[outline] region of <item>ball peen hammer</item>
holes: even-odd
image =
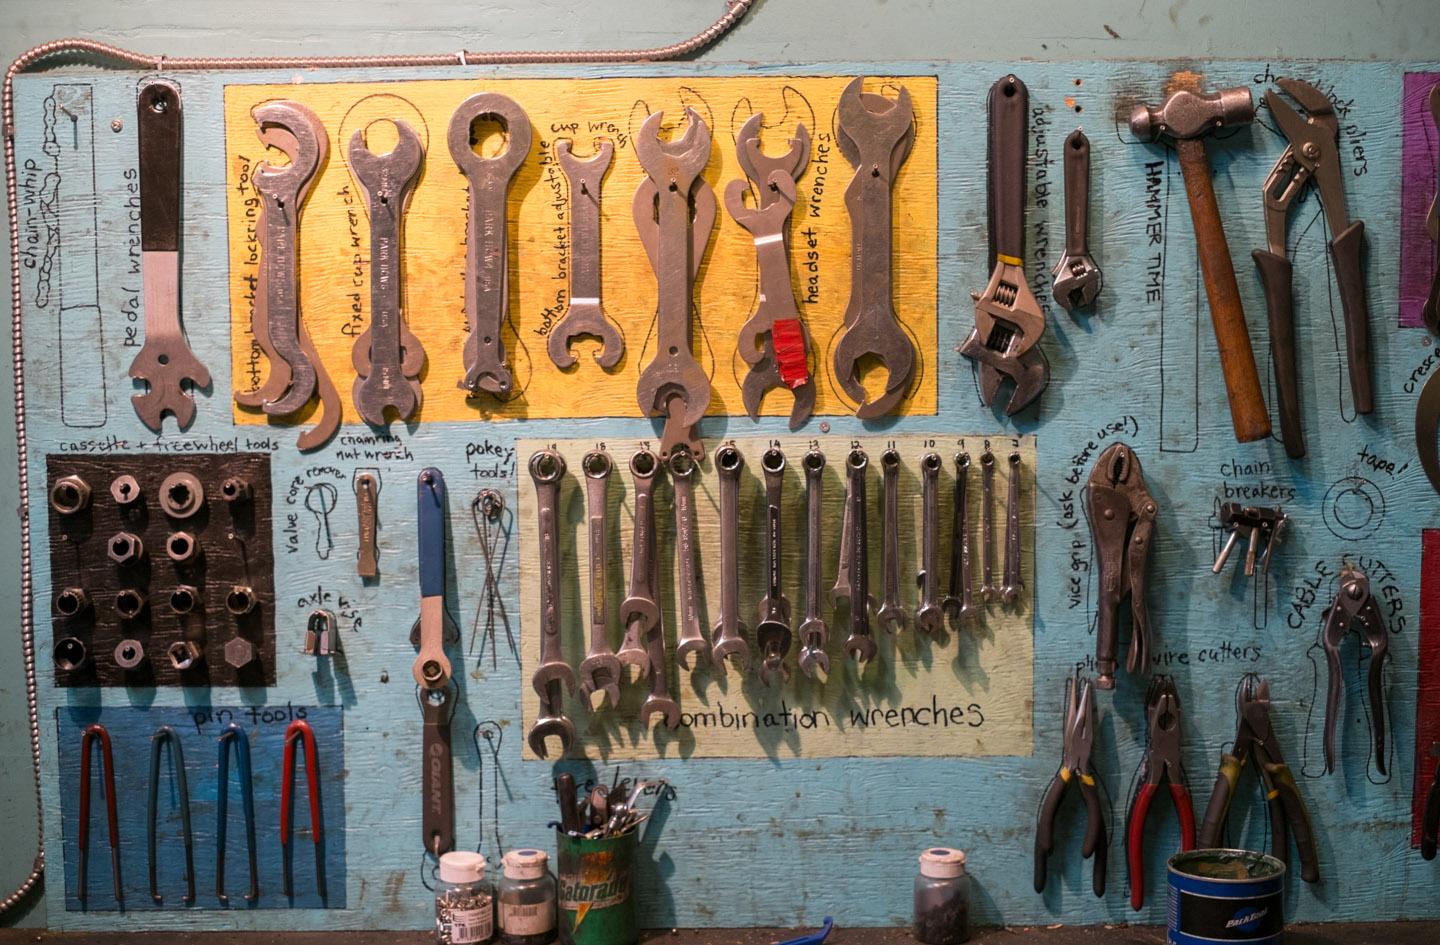
[[[1174,88],[1159,108],[1141,105],[1134,109],[1128,125],[1141,140],[1156,141],[1164,136],[1174,140],[1189,200],[1196,241],[1225,380],[1235,434],[1239,442],[1257,441],[1270,436],[1271,429],[1232,263],[1207,162],[1204,137],[1217,129],[1250,123],[1255,115],[1251,91],[1244,86],[1203,93],[1194,88]]]

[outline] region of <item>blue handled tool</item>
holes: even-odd
[[[443,688],[450,679],[451,665],[444,651],[446,632],[446,615],[444,605],[445,573],[444,549],[445,531],[445,486],[443,474],[437,468],[429,467],[420,472],[417,482],[417,530],[421,611],[412,639],[420,648],[412,671],[417,683],[427,690]]]

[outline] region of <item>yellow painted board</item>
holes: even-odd
[[[675,667],[677,578],[673,492],[664,478],[656,487],[657,535],[669,689],[682,711],[681,727],[671,732],[653,715],[653,732],[638,723],[649,679],[622,684],[620,705],[586,713],[578,693],[563,704],[578,733],[570,755],[595,759],[667,757],[793,757],[990,755],[1027,756],[1032,753],[1035,438],[1031,437],[911,435],[737,440],[733,441],[746,460],[740,487],[740,611],[753,661],[743,676],[733,664],[721,679],[707,659],[683,671]],[[932,639],[910,627],[892,635],[872,621],[878,656],[861,667],[843,657],[849,610],[832,608],[822,593],[822,614],[829,627],[830,676],[811,679],[797,669],[798,636],[786,659],[791,678],[766,686],[758,679],[754,629],[766,581],[762,529],[766,501],[760,455],[776,443],[787,457],[782,508],[782,584],[791,607],[792,629],[804,618],[806,486],[800,463],[807,449],[818,448],[825,454],[822,586],[827,592],[836,578],[844,493],[844,460],[855,443],[866,451],[870,462],[867,490],[870,589],[877,602],[883,597],[881,452],[893,446],[902,458],[899,487],[901,601],[912,618],[917,602],[922,511],[919,460],[929,451],[940,453],[938,569],[942,596],[948,584],[956,452],[972,455],[968,492],[976,603],[983,572],[981,457],[988,443],[993,451],[994,579],[1001,581],[1011,452],[1020,453],[1020,527],[1024,589],[1016,606],[983,605],[983,621],[958,631],[951,623]],[[588,651],[590,574],[582,459],[594,440],[517,440],[520,545],[522,712],[526,732],[540,709],[530,678],[539,662],[540,619],[537,502],[527,466],[536,449],[555,448],[568,464],[560,492],[561,626],[564,656],[577,669]],[[628,459],[641,442],[612,440],[603,444],[615,465],[608,482],[606,515],[608,640],[614,650],[620,647],[619,602],[628,594],[634,516]],[[711,452],[695,481],[702,617],[707,637],[718,614],[720,581],[718,485]],[[559,746],[553,738],[547,749],[554,758]]]
[[[643,415],[636,399],[637,379],[654,354],[655,279],[633,223],[632,198],[643,177],[630,138],[652,109],[666,111],[665,135],[674,134],[687,104],[697,110],[713,133],[712,153],[705,174],[721,207],[696,286],[695,354],[713,383],[710,414],[743,414],[739,386],[748,368],[736,351],[737,330],[757,307],[758,282],[752,238],[724,210],[726,183],[741,176],[733,137],[755,109],[766,113],[762,142],[768,154],[782,153],[797,121],[813,131],[811,162],[798,183],[799,201],[792,217],[792,282],[813,339],[811,368],[817,372],[816,414],[846,414],[854,409],[835,384],[831,361],[850,293],[850,230],[843,194],[854,172],[834,141],[834,113],[839,94],[852,76],[738,76],[688,78],[445,80],[374,83],[310,83],[226,86],[225,107],[233,379],[237,391],[255,391],[270,373],[250,326],[260,255],[256,231],[258,200],[250,183],[250,171],[261,159],[283,164],[283,156],[259,143],[250,109],[266,100],[289,99],[311,108],[326,126],[331,149],[303,209],[299,245],[301,315],[344,402],[344,422],[361,422],[349,395],[353,383],[352,346],[369,321],[369,230],[365,200],[347,164],[348,140],[364,128],[371,151],[387,151],[396,133],[388,118],[411,123],[426,146],[426,160],[403,223],[403,299],[407,320],[426,352],[419,421]],[[450,116],[466,98],[481,91],[501,92],[517,101],[533,123],[532,151],[510,188],[510,309],[505,334],[517,391],[504,403],[484,394],[471,400],[456,384],[463,375],[466,184],[445,145]],[[895,183],[894,309],[917,347],[915,381],[898,414],[936,413],[936,79],[933,75],[867,79],[866,89],[894,96],[901,85],[909,90],[915,110],[916,142]],[[568,307],[569,199],[567,180],[553,159],[556,138],[574,138],[577,157],[586,158],[600,136],[615,142],[615,157],[601,190],[602,302],[625,336],[626,355],[611,373],[594,363],[592,339],[577,340],[578,365],[561,372],[548,358],[545,336]],[[788,415],[792,399],[780,390],[765,399],[764,414]],[[278,422],[260,412],[235,406],[236,423]],[[489,135],[479,146],[486,155],[501,151],[501,135]],[[865,376],[872,395],[884,387],[883,371]],[[291,420],[308,421],[315,404]]]

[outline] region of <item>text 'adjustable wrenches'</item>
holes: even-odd
[[[1181,828],[1181,851],[1193,850],[1197,841],[1194,809],[1181,762],[1180,742],[1182,717],[1179,697],[1172,677],[1156,675],[1152,679],[1145,703],[1148,738],[1138,775],[1139,785],[1127,826],[1127,856],[1130,879],[1132,908],[1138,912],[1144,903],[1144,829],[1150,806],[1161,784],[1168,783]]]
[[[798,631],[801,647],[798,663],[802,671],[813,678],[817,669],[829,674],[830,664],[825,649],[828,638],[828,627],[823,617],[820,603],[822,572],[823,526],[823,474],[826,463],[825,455],[818,450],[809,450],[801,461],[806,481],[807,525],[806,591],[804,616]]]
[[[1096,644],[1097,687],[1106,691],[1116,686],[1120,604],[1129,595],[1131,605],[1132,635],[1125,668],[1133,675],[1149,666],[1150,630],[1145,595],[1148,558],[1154,538],[1157,507],[1146,486],[1138,457],[1128,445],[1119,442],[1107,448],[1097,460],[1083,492],[1099,569]]]
[[[589,546],[589,590],[590,612],[589,649],[579,668],[580,687],[583,705],[589,710],[595,710],[593,699],[596,692],[603,692],[611,709],[619,706],[619,683],[624,671],[609,642],[608,611],[608,592],[607,487],[613,464],[608,454],[603,451],[597,450],[586,453],[580,465],[585,477],[586,495],[587,534]]]
[[[949,586],[941,606],[959,628],[976,621],[979,611],[974,600],[972,558],[970,536],[971,532],[969,511],[968,484],[971,461],[968,453],[960,452],[954,455],[956,478],[952,524]]]
[[[503,399],[513,391],[514,381],[502,335],[508,315],[509,289],[507,192],[514,175],[525,162],[531,149],[532,131],[527,113],[513,100],[499,93],[485,92],[467,98],[453,113],[447,132],[447,144],[452,159],[468,182],[468,199],[465,286],[465,309],[469,328],[463,350],[465,374],[457,384],[472,397],[484,392]],[[493,119],[501,125],[505,138],[503,151],[486,159],[475,150],[474,125],[479,119]]]
[[[1346,215],[1338,148],[1339,122],[1328,96],[1301,80],[1280,78],[1275,83],[1299,103],[1309,117],[1302,116],[1273,90],[1267,90],[1264,100],[1288,144],[1262,186],[1268,249],[1251,252],[1260,273],[1266,298],[1278,408],[1286,453],[1292,458],[1302,458],[1306,452],[1302,430],[1293,303],[1292,266],[1286,247],[1288,211],[1308,182],[1314,180],[1332,237],[1329,246],[1344,317],[1350,384],[1357,414],[1369,414],[1374,410],[1368,315],[1362,257],[1365,245],[1363,221],[1349,222]]]
[[[944,628],[944,615],[939,601],[938,546],[939,517],[938,510],[938,477],[942,461],[938,453],[923,454],[920,464],[922,487],[922,519],[921,566],[917,579],[921,602],[915,614],[915,625],[917,630],[933,635]]]
[[[296,750],[303,742],[311,836],[314,847],[317,893],[322,900],[326,898],[323,837],[317,751],[313,731],[309,723],[301,719],[290,721],[285,732],[282,760],[282,794],[280,812],[280,841],[282,854],[283,892],[286,897],[293,897],[292,867],[289,846],[291,830],[292,793]]]
[[[601,185],[613,158],[614,143],[608,138],[595,138],[593,157],[582,160],[573,155],[573,141],[561,138],[554,142],[555,157],[569,183],[570,251],[569,297],[566,314],[550,331],[547,341],[549,358],[561,370],[575,366],[577,358],[570,350],[571,341],[582,336],[592,337],[600,343],[594,360],[605,371],[615,368],[624,352],[624,339],[617,324],[604,314],[601,296]]]
[[[1437,759],[1432,775],[1430,785],[1426,793],[1426,801],[1423,809],[1421,833],[1421,856],[1427,861],[1435,859],[1437,851],[1437,836],[1440,836],[1440,742],[1433,742],[1428,755]]]
[[[564,712],[561,685],[573,696],[576,688],[576,674],[562,656],[562,636],[559,490],[566,471],[566,462],[560,454],[551,450],[539,450],[529,460],[529,472],[537,495],[537,518],[540,573],[540,663],[532,677],[532,685],[539,698],[539,713],[528,734],[528,742],[533,754],[543,759],[548,757],[545,739],[555,735],[561,742],[561,753],[568,751],[574,740],[574,725]]]
[[[144,311],[144,341],[130,366],[128,376],[145,384],[148,390],[132,395],[132,403],[140,420],[155,433],[162,432],[164,414],[172,414],[181,430],[188,429],[195,416],[194,390],[210,387],[210,374],[188,346],[180,315],[180,263],[182,160],[182,112],[179,88],[167,80],[154,80],[141,87],[137,100],[139,159],[138,177],[141,242],[141,265]]]
[[[862,449],[851,449],[846,459],[846,491],[837,579],[830,592],[831,607],[837,606],[842,599],[849,602],[849,634],[844,646],[845,656],[863,663],[874,658],[878,648],[871,631],[870,610],[875,604],[869,593],[866,481],[869,457]]]
[[[908,614],[900,600],[899,523],[899,474],[901,462],[898,450],[886,449],[881,455],[883,509],[882,514],[882,600],[876,616],[881,628],[892,633],[907,628]]]
[[[1283,863],[1288,862],[1289,834],[1293,838],[1301,859],[1301,877],[1307,883],[1317,883],[1320,877],[1312,824],[1291,770],[1285,761],[1272,727],[1270,716],[1270,691],[1268,682],[1254,673],[1246,673],[1237,688],[1237,729],[1231,752],[1223,753],[1217,778],[1200,826],[1197,844],[1200,849],[1221,848],[1223,828],[1243,769],[1249,761],[1259,777],[1263,797],[1267,800],[1272,838],[1272,854]]]
[[[186,892],[183,898],[184,903],[193,903],[196,898],[192,824],[183,752],[178,734],[170,725],[161,725],[151,735],[150,766],[147,805],[147,845],[151,899],[157,904],[164,901],[159,889],[157,863],[158,800],[162,749],[168,744],[173,771],[173,783],[180,813],[185,860],[185,874]]]
[[[1279,544],[1284,527],[1288,519],[1282,507],[1246,507],[1234,502],[1226,502],[1221,505],[1219,518],[1222,526],[1231,531],[1212,568],[1212,573],[1221,573],[1236,543],[1243,537],[1247,542],[1244,570],[1245,577],[1254,576],[1258,559],[1262,576],[1267,575],[1275,548]]]
[[[328,135],[317,116],[301,104],[288,101],[271,101],[253,107],[251,114],[257,125],[256,135],[265,146],[276,148],[287,156],[290,164],[278,167],[265,160],[256,165],[250,177],[260,201],[260,227],[261,262],[251,321],[252,334],[268,359],[271,375],[254,391],[236,391],[234,397],[243,406],[258,407],[271,416],[289,416],[304,408],[318,389],[321,407],[316,425],[297,436],[300,450],[312,450],[328,442],[340,426],[342,410],[339,394],[323,365],[301,316],[299,273],[299,228],[301,215],[319,168],[329,155]]]
[[[1385,735],[1384,665],[1388,657],[1389,633],[1379,607],[1371,592],[1368,577],[1347,563],[1339,578],[1339,593],[1322,615],[1321,644],[1327,662],[1328,678],[1323,740],[1326,772],[1333,773],[1335,766],[1335,732],[1344,685],[1340,647],[1353,625],[1357,624],[1370,651],[1367,679],[1369,710],[1376,770],[1382,775],[1387,774]]]
[[[1028,141],[1028,89],[1012,74],[996,82],[989,92],[988,155],[988,213],[990,278],[983,292],[972,295],[975,302],[975,326],[960,348],[961,353],[975,362],[982,404],[990,406],[1005,378],[1015,384],[1005,412],[1012,416],[1036,400],[1049,384],[1049,364],[1038,343],[1045,328],[1045,315],[1033,293],[1024,272],[1026,189]]]
[[[1022,568],[1020,508],[1021,455],[1017,450],[1009,454],[1008,491],[1006,510],[1006,534],[1000,599],[1004,604],[1017,605],[1024,590]]]
[[[631,573],[628,593],[620,607],[620,620],[626,631],[617,657],[624,668],[635,668],[641,677],[650,671],[649,649],[645,641],[646,633],[661,620],[657,594],[658,582],[651,576],[657,571],[654,496],[656,478],[661,466],[658,456],[648,449],[642,448],[631,455],[629,465],[632,479],[633,525],[631,556]]]
[[[750,659],[748,644],[745,637],[746,627],[740,615],[739,572],[739,483],[745,463],[743,456],[735,446],[727,444],[714,452],[714,462],[719,476],[719,507],[721,594],[719,613],[712,627],[711,656],[717,675],[726,676],[726,657],[736,657],[737,669],[743,674],[748,667]]]
[[[1416,404],[1415,434],[1418,457],[1433,489],[1440,494],[1440,381],[1436,380],[1440,372],[1432,372],[1426,380]],[[1422,310],[1422,317],[1427,328],[1433,335],[1440,335],[1440,265],[1437,266],[1430,292]],[[1432,243],[1440,245],[1440,191],[1436,192],[1426,219],[1427,232]],[[1440,136],[1440,85],[1431,89],[1428,100],[1430,112],[1437,131]]]
[[[416,693],[422,712],[422,842],[427,853],[437,858],[454,847],[453,757],[451,743],[451,724],[457,692],[452,684],[436,689],[417,688]],[[543,752],[536,752],[543,758]]]
[[[893,224],[893,188],[900,169],[910,152],[914,137],[914,109],[907,89],[901,87],[895,99],[863,91],[864,77],[857,77],[842,91],[836,110],[837,145],[855,172],[844,194],[851,227],[851,290],[844,317],[843,333],[832,352],[836,381],[847,396],[857,403],[856,417],[871,419],[890,413],[908,393],[916,371],[917,348],[901,324],[894,309]],[[883,393],[872,400],[861,373],[867,362],[877,363],[887,373]]]
[[[420,592],[420,612],[411,633],[411,643],[419,649],[412,670],[416,683],[425,689],[440,689],[448,685],[453,670],[445,651],[446,644],[458,642],[459,634],[445,607],[445,548],[446,488],[443,473],[430,466],[417,476],[417,539]]]
[[[259,899],[254,809],[254,796],[248,736],[238,723],[231,722],[224,727],[218,738],[218,769],[216,845],[216,896],[223,905],[229,902],[225,889],[226,835],[228,826],[229,758],[232,743],[236,756],[246,833],[250,883],[245,899],[253,903]]]
[[[119,854],[119,840],[113,757],[108,730],[98,724],[91,724],[84,729],[81,739],[80,782],[77,837],[78,843],[78,857],[76,898],[83,905],[87,898],[91,783],[90,772],[93,745],[98,743],[101,757],[102,771],[101,789],[104,795],[112,869],[113,894],[117,903],[123,902]]]
[[[640,373],[636,396],[643,415],[664,417],[660,456],[667,462],[677,448],[684,447],[698,463],[704,456],[703,444],[695,427],[707,411],[711,397],[711,381],[693,353],[693,285],[713,229],[717,208],[714,191],[702,175],[710,157],[711,133],[698,113],[687,105],[685,133],[666,142],[658,137],[664,113],[659,110],[646,118],[633,142],[636,157],[647,175],[637,189],[632,206],[633,219],[657,280],[657,300],[654,356]]]
[[[760,150],[759,137],[764,114],[756,113],[745,122],[736,139],[737,159],[747,179],[731,180],[725,191],[725,204],[733,219],[752,235],[759,275],[759,297],[757,310],[740,328],[737,350],[750,369],[742,383],[742,402],[751,420],[757,420],[764,393],[780,386],[790,390],[793,397],[789,429],[799,428],[813,413],[816,386],[808,364],[810,340],[806,326],[799,317],[790,276],[790,218],[796,202],[796,182],[809,165],[810,135],[803,124],[797,124],[787,152],[778,158],[769,158]],[[755,208],[746,208],[743,197],[748,188],[754,195]]]
[[[781,565],[783,559],[782,536],[782,497],[785,471],[787,463],[784,453],[779,448],[770,448],[760,457],[766,488],[764,554],[766,581],[766,592],[759,605],[759,621],[756,627],[756,644],[763,657],[759,672],[762,683],[769,685],[777,671],[783,681],[788,681],[790,673],[784,661],[791,645],[792,633],[790,625],[791,605],[782,590]]]
[[[420,409],[422,398],[419,374],[425,363],[425,352],[405,321],[402,285],[403,262],[402,223],[406,208],[419,177],[425,155],[423,142],[407,122],[394,120],[398,141],[390,152],[377,156],[366,147],[364,129],[356,131],[349,142],[348,155],[350,168],[366,200],[370,224],[369,264],[371,309],[369,323],[352,347],[352,362],[357,374],[351,394],[360,417],[375,428],[387,426],[386,409],[393,409],[400,421],[411,421]]]
[[[1066,138],[1063,153],[1065,242],[1063,254],[1052,271],[1052,295],[1067,312],[1090,306],[1103,288],[1103,274],[1091,256],[1088,244],[1089,200],[1091,146],[1088,138],[1081,129],[1077,129]]]
[[[1081,849],[1083,859],[1094,857],[1092,868],[1092,889],[1096,896],[1103,898],[1106,886],[1108,836],[1099,788],[1090,760],[1096,728],[1097,713],[1090,681],[1078,675],[1067,679],[1062,731],[1062,753],[1060,766],[1043,795],[1037,819],[1033,887],[1037,893],[1043,892],[1047,879],[1047,857],[1054,849],[1054,827],[1056,815],[1068,787],[1073,783],[1078,784],[1087,812],[1086,831]]]
[[[711,643],[704,635],[700,608],[698,582],[699,564],[698,560],[697,513],[694,494],[694,481],[698,473],[697,461],[687,450],[679,446],[671,455],[667,463],[671,478],[676,532],[675,553],[678,560],[677,614],[680,624],[675,659],[677,666],[688,670],[699,669],[700,660],[711,659]],[[694,666],[686,665],[691,653],[700,654]]]

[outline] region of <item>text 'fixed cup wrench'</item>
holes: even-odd
[[[180,316],[180,275],[182,110],[179,88],[167,81],[157,79],[143,86],[138,93],[137,110],[142,281],[145,319],[143,345],[129,367],[129,377],[147,384],[147,391],[132,395],[132,403],[140,420],[156,434],[162,431],[164,414],[172,414],[181,430],[189,427],[195,415],[194,389],[210,387],[210,373],[192,352],[186,339]]]
[[[417,536],[421,606],[412,640],[419,648],[413,667],[414,680],[424,689],[438,689],[447,686],[451,676],[451,665],[445,653],[445,645],[448,632],[444,598],[445,586],[445,537],[446,493],[444,477],[439,470],[432,467],[422,470],[417,479]]]
[[[1020,500],[1021,468],[1021,456],[1017,450],[1009,455],[1008,492],[1006,511],[1006,530],[1002,582],[1000,590],[1000,600],[1007,604],[1016,604],[1024,590],[1021,565]]]
[[[982,292],[972,295],[975,302],[975,326],[961,346],[961,353],[975,363],[982,403],[990,407],[1004,379],[1009,379],[1015,385],[1005,411],[1011,416],[1033,403],[1049,384],[1049,364],[1039,344],[1046,325],[1045,315],[1024,274],[1029,101],[1026,85],[1012,74],[996,82],[989,91],[988,146],[988,215],[990,279]]]
[[[708,409],[711,396],[710,380],[693,353],[693,284],[713,229],[717,209],[714,191],[702,175],[710,157],[711,133],[698,113],[687,105],[685,134],[662,142],[658,136],[664,113],[659,110],[646,118],[633,141],[636,157],[647,176],[638,187],[632,206],[633,219],[657,280],[657,300],[654,356],[641,372],[636,396],[643,415],[665,417],[660,455],[667,462],[677,447],[684,447],[696,463],[704,458],[703,444],[695,428]]]
[[[349,165],[366,199],[370,223],[370,321],[352,347],[352,361],[357,373],[351,396],[362,419],[373,426],[385,427],[387,409],[393,409],[401,421],[412,420],[422,404],[419,374],[425,363],[425,351],[407,325],[403,310],[402,273],[402,219],[423,165],[424,149],[421,140],[408,123],[395,120],[398,141],[391,152],[377,156],[366,146],[363,128],[356,131],[349,142]]]
[[[915,625],[917,630],[933,635],[944,628],[944,615],[939,602],[938,581],[938,534],[939,526],[938,503],[938,478],[942,460],[938,454],[931,452],[923,455],[920,462],[922,483],[922,522],[921,567],[917,579],[920,595],[920,604],[915,614]]]
[[[833,352],[833,363],[837,384],[857,404],[855,416],[868,420],[891,412],[908,392],[915,374],[917,350],[893,308],[893,186],[914,141],[914,113],[908,90],[902,87],[894,101],[880,94],[863,92],[863,77],[857,77],[842,91],[836,110],[837,145],[856,171],[844,195],[852,232],[851,291],[844,318],[843,332]],[[887,372],[883,394],[871,400],[860,373],[866,362],[877,362]]]
[[[1158,509],[1146,486],[1138,457],[1128,445],[1116,442],[1099,456],[1082,494],[1089,519],[1099,574],[1096,639],[1097,688],[1109,690],[1115,687],[1119,625],[1119,606],[1127,595],[1131,598],[1132,637],[1127,659],[1127,671],[1133,674],[1149,666],[1150,634],[1145,594],[1148,559],[1154,536]]]
[[[624,352],[624,339],[617,324],[604,313],[601,296],[601,215],[600,206],[602,182],[613,158],[614,143],[608,138],[595,138],[593,157],[583,160],[574,156],[571,139],[557,139],[554,144],[555,157],[567,179],[569,187],[570,237],[569,299],[565,316],[551,328],[547,341],[549,358],[557,367],[567,370],[578,362],[570,350],[571,341],[582,336],[592,337],[600,343],[594,361],[607,372],[618,364]]]
[[[1077,129],[1065,139],[1062,159],[1064,184],[1065,242],[1063,254],[1052,271],[1052,293],[1056,301],[1068,312],[1091,305],[1101,290],[1103,283],[1102,272],[1091,256],[1088,244],[1089,200],[1091,146],[1088,138],[1081,129]]]
[[[634,522],[632,537],[631,575],[628,593],[620,608],[620,620],[626,631],[617,656],[623,667],[636,669],[642,677],[650,670],[650,651],[646,644],[646,633],[660,621],[660,610],[657,596],[658,582],[651,577],[657,571],[654,495],[656,477],[661,467],[659,456],[644,447],[632,455],[629,463],[633,490],[632,495]]]
[[[974,600],[968,490],[969,470],[972,462],[968,453],[955,453],[956,481],[952,525],[949,588],[942,607],[956,625],[961,626],[974,622],[979,612]]]
[[[870,624],[870,609],[873,604],[869,591],[866,480],[868,457],[863,450],[855,448],[846,457],[846,473],[847,487],[842,525],[842,544],[837,581],[831,592],[832,607],[844,598],[849,604],[849,635],[844,646],[845,656],[864,662],[873,659],[878,648],[872,636]]]
[[[726,675],[725,658],[734,656],[742,673],[748,668],[750,658],[744,623],[739,612],[739,484],[745,458],[735,446],[727,444],[715,452],[714,461],[719,477],[719,504],[721,595],[719,613],[712,628],[711,656],[718,675]]]
[[[791,606],[782,589],[781,569],[782,555],[782,497],[787,458],[780,449],[772,447],[761,456],[761,463],[766,488],[764,548],[766,592],[759,605],[759,621],[756,627],[756,644],[763,657],[759,672],[762,683],[769,684],[772,676],[778,672],[784,682],[789,680],[789,671],[784,661],[791,645],[792,635],[790,626]]]
[[[823,474],[826,463],[825,455],[818,450],[811,450],[803,457],[802,464],[806,482],[807,520],[807,573],[804,617],[798,631],[801,644],[799,666],[807,675],[813,677],[817,668],[828,674],[830,664],[825,649],[828,638],[828,627],[821,612],[820,597],[823,527]]]
[[[585,476],[587,528],[589,547],[589,588],[590,610],[589,649],[579,668],[580,686],[585,707],[594,709],[593,697],[596,692],[604,692],[612,709],[619,705],[619,682],[623,672],[622,664],[613,651],[608,640],[608,606],[607,487],[613,464],[608,454],[596,449],[582,457],[581,468]]]
[[[452,159],[468,182],[465,300],[468,330],[463,352],[465,373],[457,385],[473,396],[484,392],[499,397],[508,396],[515,385],[502,335],[508,315],[509,289],[507,193],[513,177],[529,155],[532,139],[531,123],[525,111],[513,100],[499,93],[487,92],[469,97],[455,110],[448,127],[447,144]],[[502,126],[506,139],[504,151],[486,159],[474,148],[473,127],[479,119],[493,119]]]
[[[882,601],[876,615],[882,629],[892,632],[905,629],[908,623],[908,613],[900,601],[899,520],[899,474],[901,462],[899,454],[895,449],[886,449],[881,455],[883,510],[882,519]]]
[[[1339,122],[1328,95],[1297,79],[1279,78],[1274,82],[1307,112],[1304,118],[1272,89],[1265,93],[1265,103],[1288,144],[1263,184],[1267,249],[1251,252],[1264,286],[1276,383],[1276,397],[1285,449],[1291,459],[1306,455],[1301,418],[1293,304],[1292,265],[1285,250],[1288,210],[1309,181],[1314,181],[1332,238],[1328,244],[1344,318],[1350,384],[1356,412],[1363,415],[1374,411],[1370,355],[1369,322],[1362,257],[1365,244],[1363,221],[1350,223],[1346,215],[1338,148]]]
[[[695,507],[694,481],[698,473],[698,466],[693,456],[682,447],[671,454],[668,467],[671,476],[676,529],[675,552],[678,561],[677,614],[680,624],[675,659],[677,666],[687,669],[699,668],[699,660],[693,668],[686,663],[691,653],[698,653],[701,660],[711,658],[711,644],[703,634],[698,585],[698,562],[697,511]]]
[[[1248,124],[1255,118],[1253,100],[1248,87],[1228,88],[1205,94],[1194,87],[1194,78],[1188,78],[1190,87],[1181,86],[1188,77],[1176,75],[1172,80],[1172,90],[1158,109],[1140,104],[1131,114],[1129,128],[1142,141],[1172,140],[1181,166],[1227,394],[1235,436],[1238,442],[1252,442],[1270,437],[1271,428],[1208,163],[1204,137],[1225,128]]]
[[[750,368],[742,384],[742,402],[751,419],[756,421],[765,392],[781,386],[790,390],[793,398],[789,424],[793,430],[807,421],[814,407],[815,385],[808,365],[809,335],[798,315],[790,275],[789,223],[796,200],[796,182],[809,165],[810,137],[804,125],[798,123],[786,154],[772,159],[761,152],[758,138],[764,115],[758,112],[745,121],[736,139],[737,159],[748,180],[732,180],[725,190],[725,203],[733,219],[752,235],[759,275],[759,298],[756,312],[741,326],[737,349]],[[744,206],[744,194],[748,188],[754,194],[755,208]]]
[[[529,472],[536,491],[540,579],[540,663],[532,678],[532,685],[540,699],[539,713],[528,734],[528,742],[533,754],[543,759],[547,757],[545,738],[552,735],[560,738],[562,755],[574,741],[574,726],[563,710],[562,684],[573,696],[577,680],[573,670],[563,657],[561,636],[560,535],[559,490],[567,468],[563,456],[551,450],[536,451],[529,461]]]
[[[424,849],[436,858],[454,847],[453,787],[453,760],[451,744],[451,722],[456,695],[455,686],[447,685],[437,689],[417,689],[417,697],[422,709],[423,724],[422,737],[422,838]]]

